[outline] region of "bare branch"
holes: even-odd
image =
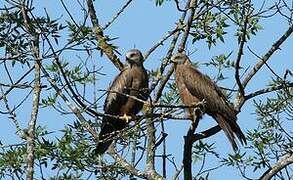
[[[180,43],[178,47],[178,52],[183,52],[185,48],[189,33],[194,17],[195,13],[195,10],[197,6],[197,0],[191,0],[189,5],[188,7],[190,10],[190,14],[186,24],[182,38]]]
[[[291,25],[285,33],[273,44],[271,48],[262,58],[262,60],[260,60],[248,74],[242,83],[244,89],[246,87],[248,83],[252,78],[258,71],[269,59],[275,52],[275,51],[279,49],[280,47],[292,33],[293,31],[293,25]]]
[[[162,80],[158,88],[158,90],[155,98],[155,102],[158,101],[162,94],[164,88],[166,84],[170,78],[174,71],[174,65],[172,65],[172,66],[168,72],[162,79],[158,79],[157,83],[154,83],[152,87],[151,86],[151,91],[153,90],[159,81],[160,80]],[[174,36],[168,51],[165,60],[166,58],[166,62],[165,64],[163,63],[161,67],[161,72],[162,74],[164,70],[168,64],[170,58],[171,58],[173,51],[175,47],[180,34],[178,31]],[[179,26],[179,23],[182,23],[184,20],[187,14],[187,11],[186,11],[184,12],[183,12],[181,17],[178,22],[177,26]],[[190,4],[192,0],[188,0],[185,5],[186,9],[189,8]],[[185,43],[184,46],[185,48]],[[184,29],[186,30],[186,28]],[[184,32],[186,33],[186,31]]]
[[[249,94],[245,96],[245,101],[247,100],[263,94],[279,90],[289,87],[293,87],[293,82],[289,83],[284,83],[280,85],[267,88],[261,89],[252,93]]]
[[[108,28],[120,15],[129,5],[133,0],[128,0],[124,5],[112,19],[102,28],[104,30]]]
[[[0,87],[2,95],[1,97],[3,98],[4,103],[5,107],[10,115],[10,118],[14,125],[16,129],[16,132],[21,138],[25,138],[23,131],[21,128],[20,124],[16,117],[16,113],[15,113],[14,109],[11,109],[8,103],[7,95],[5,95],[5,94],[2,87]]]
[[[184,166],[183,165],[179,168],[181,169],[178,169],[172,179],[174,180],[178,180],[178,177],[182,171]]]
[[[235,76],[236,82],[239,88],[239,90],[240,96],[244,96],[244,93],[245,95],[243,84],[242,86],[239,73],[240,67],[240,63],[243,53],[243,51],[244,45],[246,41],[246,32],[247,28],[248,18],[249,17],[245,16],[244,25],[242,30],[242,34],[239,47],[238,52],[238,53],[235,65]]]
[[[186,12],[187,10],[186,9],[184,10],[180,8],[179,1],[178,0],[174,0],[174,1],[176,5],[177,10],[181,12]]]
[[[22,77],[21,77],[14,83],[15,85],[20,83],[24,78],[30,74],[31,71],[32,73],[32,69],[33,71],[35,67],[34,66],[32,67],[24,74],[23,75]],[[0,98],[1,101],[3,99],[3,95],[4,96],[8,94],[15,88],[17,87],[15,86],[11,86]]]
[[[201,139],[207,138],[219,132],[220,130],[221,132],[221,129],[219,125],[217,125],[207,130],[197,133],[192,136],[192,140],[193,142],[197,141]]]
[[[293,163],[293,153],[291,152],[289,152],[289,153],[285,155],[278,160],[275,165],[274,165],[265,172],[260,178],[262,180],[269,180],[275,175],[288,165]]]
[[[146,60],[153,51],[157,49],[160,45],[164,45],[162,44],[170,37],[178,31],[180,31],[181,28],[180,25],[177,25],[176,29],[170,32],[168,32],[168,34],[164,36],[161,40],[148,50],[144,55],[144,60]]]

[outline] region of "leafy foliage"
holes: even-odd
[[[120,55],[118,46],[113,43],[120,37],[105,34],[110,32],[97,32],[89,23],[92,18],[84,4],[78,1],[81,8],[80,15],[84,13],[84,17],[76,19],[71,13],[71,9],[66,9],[63,16],[54,20],[45,8],[42,12],[36,11],[33,1],[29,1],[25,10],[29,19],[26,23],[19,1],[6,0],[0,8],[0,61],[1,73],[5,74],[0,83],[1,97],[0,114],[6,117],[17,129],[15,134],[19,136],[19,141],[14,144],[2,144],[5,139],[0,141],[0,179],[24,179],[27,169],[27,138],[29,131],[25,128],[24,117],[20,115],[27,105],[31,105],[29,98],[33,97],[32,90],[39,87],[42,91],[40,102],[40,111],[57,112],[64,125],[60,130],[50,132],[47,127],[37,125],[35,132],[35,179],[114,179],[137,178],[128,168],[140,169],[148,158],[148,141],[150,136],[146,130],[146,118],[150,118],[155,124],[154,136],[155,146],[150,149],[155,152],[154,159],[162,161],[163,171],[172,167],[178,174],[181,168],[175,163],[179,158],[170,153],[166,145],[169,140],[164,128],[166,119],[162,116],[169,116],[175,119],[185,118],[184,108],[178,107],[181,103],[173,75],[167,83],[162,81],[172,69],[168,58],[164,57],[160,67],[153,67],[149,74],[150,84],[154,89],[149,100],[160,99],[156,102],[167,106],[156,108],[152,107],[141,113],[136,123],[131,122],[128,128],[123,130],[115,137],[117,154],[130,163],[126,165],[106,155],[102,156],[95,155],[96,137],[100,129],[101,121],[104,115],[101,111],[107,88],[101,86],[100,76],[105,76],[102,72],[109,73],[112,69],[103,69],[103,62],[98,58],[97,51],[102,55],[109,51],[115,54]],[[212,171],[222,168],[231,167],[238,169],[243,177],[247,178],[247,172],[258,174],[270,168],[281,157],[288,152],[292,153],[293,146],[291,125],[293,118],[292,94],[293,90],[289,85],[292,81],[292,74],[291,70],[286,70],[284,76],[275,78],[269,83],[267,91],[283,86],[279,91],[254,101],[256,127],[247,131],[248,145],[239,151],[229,154],[219,153],[216,143],[212,143],[210,138],[196,142],[192,149],[192,158],[194,162],[194,179],[212,179]],[[237,49],[213,54],[213,50],[219,45],[229,46],[230,39],[235,39],[235,44],[245,43],[257,36],[259,31],[263,29],[262,24],[264,18],[268,18],[265,13],[269,12],[273,16],[278,13],[287,18],[292,18],[292,10],[287,7],[291,14],[287,16],[281,12],[286,6],[277,4],[265,11],[258,10],[254,4],[249,1],[214,0],[197,1],[191,27],[187,41],[191,45],[185,51],[197,47],[203,43],[209,48],[207,54],[211,54],[209,61],[204,63],[193,63],[194,68],[205,64],[214,74],[213,79],[217,82],[227,80],[234,82],[235,67],[241,70],[246,66],[236,67]],[[163,4],[170,1],[174,6],[174,10],[179,11],[177,5],[181,6],[185,1],[154,0],[155,5],[164,8]],[[182,26],[179,31],[168,31],[174,38],[178,32],[181,38],[187,24],[190,8],[184,21],[178,21]],[[41,82],[40,87],[34,86],[35,81],[33,71],[40,65]],[[238,95],[235,91],[236,84],[231,91],[223,90],[229,100]],[[170,45],[170,47],[179,45],[179,40],[173,44],[167,40],[159,43],[159,46]],[[284,180],[282,172],[288,172],[292,166],[288,166],[276,176]],[[37,118],[49,122],[54,116],[47,117],[41,116]],[[108,45],[106,50],[100,47],[101,41]],[[146,164],[147,168],[138,173],[147,173],[150,164]],[[39,63],[36,63],[35,53],[39,55]],[[103,34],[103,38],[97,39],[97,33]],[[126,5],[117,16],[126,11]],[[249,93],[245,88],[244,100]],[[216,162],[212,168],[209,162]],[[155,97],[160,90],[162,95]],[[249,64],[248,69],[254,66]],[[177,131],[172,129],[172,133]]]

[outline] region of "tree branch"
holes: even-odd
[[[147,118],[146,120],[147,134],[148,139],[147,140],[147,149],[146,156],[147,154],[146,166],[145,170],[147,174],[153,174],[151,173],[155,172],[155,130],[154,123],[151,118]]]
[[[217,125],[213,127],[201,132],[197,133],[192,136],[192,140],[193,142],[203,139],[207,138],[217,133],[222,130],[219,125]]]
[[[85,110],[90,114],[96,117],[99,115],[96,111],[90,108],[86,104],[81,101],[79,96],[74,90],[71,85],[69,80],[68,79],[66,74],[60,61],[59,57],[55,51],[52,44],[49,39],[45,34],[42,34],[44,38],[47,42],[49,46],[49,48],[52,52],[53,54],[53,58],[54,58],[59,69],[63,78],[64,78],[65,82],[68,87],[70,92],[71,92],[73,97],[81,107]],[[38,28],[40,28],[42,32],[43,30],[43,29],[39,23],[37,23]],[[31,12],[30,12],[33,19],[37,22],[36,18],[35,18]]]
[[[130,173],[131,173],[131,174],[144,179],[147,179],[147,175],[143,172],[140,171],[133,166],[124,159],[119,155],[115,151],[113,147],[114,146],[110,146],[108,150],[108,154],[120,165]]]
[[[102,50],[101,51],[105,53],[106,55],[116,67],[117,68],[120,70],[124,69],[123,68],[123,65],[120,60],[114,52],[111,46],[108,44],[107,39],[108,38],[103,35],[103,30],[98,23],[98,21],[95,10],[93,4],[92,0],[87,0],[87,4],[91,20],[98,43],[98,47]]]
[[[180,31],[181,27],[180,25],[177,25],[175,30],[168,32],[168,34],[164,36],[161,40],[148,50],[144,55],[144,60],[146,60],[153,51],[157,49],[160,45],[164,45],[163,44],[166,40],[177,32]]]
[[[162,94],[164,88],[166,84],[170,78],[174,71],[174,65],[172,65],[172,66],[168,72],[163,78],[159,86],[156,97],[155,96],[155,101],[158,101]],[[168,52],[166,58],[166,64],[162,65],[161,70],[161,74],[162,72],[162,71],[167,65],[169,61],[168,61],[171,57],[177,41],[179,37],[179,32],[177,32],[174,36],[173,40],[172,41]],[[178,23],[181,23],[183,22],[187,14],[187,11],[182,12],[182,16],[179,21]],[[195,3],[195,1],[193,0],[187,0],[185,8],[187,9],[190,7],[192,2]],[[187,36],[190,33],[185,30],[189,30],[191,25],[190,23],[189,28],[188,25],[186,27],[185,25],[184,34],[187,34],[186,35],[182,35],[187,38]],[[181,47],[184,49],[186,41],[186,39],[183,43],[184,39],[182,37],[182,40],[180,44],[180,48]],[[191,24],[193,17],[189,16],[189,18],[188,22],[189,22],[191,18]],[[194,11],[196,10],[193,7]],[[178,26],[180,24],[176,25]]]
[[[293,87],[293,82],[289,83],[284,83],[280,85],[272,87],[261,89],[252,93],[249,94],[245,96],[245,101],[260,95],[271,92],[283,89],[283,88],[292,87]]]
[[[118,12],[106,25],[102,28],[104,30],[108,28],[120,15],[129,5],[133,0],[128,0]]]
[[[254,67],[248,74],[242,83],[244,89],[246,87],[248,83],[252,78],[258,71],[269,59],[275,52],[275,51],[279,49],[280,47],[291,34],[292,34],[293,30],[293,25],[291,25],[283,35],[273,44],[271,48],[262,58]]]
[[[178,52],[183,52],[185,48],[189,33],[193,20],[194,17],[197,4],[197,0],[191,0],[189,5],[188,7],[190,10],[190,14],[186,24],[182,38],[180,43],[178,47]]]
[[[33,71],[35,67],[34,66],[32,67],[24,74],[23,75],[23,76],[18,79],[14,84],[15,85],[19,84],[24,78],[30,74],[31,71],[32,73],[32,69]],[[0,98],[0,100],[2,100],[4,96],[8,95],[12,90],[16,88],[16,86],[11,86],[7,91],[3,93],[3,94]]]
[[[45,69],[46,68],[41,67],[41,69],[43,73],[51,85],[59,96],[61,97],[68,107],[74,114],[81,123],[88,131],[94,138],[94,139],[98,144],[99,139],[96,132],[95,131],[83,116],[79,109],[71,103],[67,97],[62,93],[61,89],[59,89],[54,80],[53,80]]]
[[[191,125],[188,131],[186,136],[184,138],[184,148],[183,157],[184,175],[184,179],[187,180],[191,180],[192,178],[192,147],[194,142],[192,138],[196,129],[198,125],[198,123],[201,117],[200,116],[196,116],[193,120]]]
[[[34,76],[33,99],[33,103],[31,115],[31,118],[28,124],[28,133],[26,138],[27,140],[27,179],[29,180],[33,180],[34,172],[35,150],[35,131],[37,120],[38,115],[40,98],[41,90],[41,73],[40,69],[41,65],[41,61],[39,53],[39,35],[34,32],[31,27],[30,24],[30,20],[27,14],[27,8],[24,1],[23,0],[21,7],[21,11],[24,21],[24,25],[27,31],[32,39],[28,41],[30,41],[30,48],[33,54],[34,60],[35,58],[34,66],[35,72]]]
[[[260,178],[262,180],[269,180],[275,175],[288,165],[293,163],[293,153],[291,152],[288,153],[279,159],[274,166],[268,169]]]
[[[246,39],[246,32],[247,28],[248,18],[247,16],[243,17],[245,18],[244,22],[244,26],[242,30],[243,31],[242,34],[239,47],[238,52],[238,53],[235,65],[235,76],[236,82],[239,88],[239,90],[240,96],[244,96],[245,92],[244,93],[244,88],[241,82],[239,73],[240,67],[240,63],[243,53],[244,43],[245,45]]]

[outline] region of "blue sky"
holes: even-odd
[[[163,37],[167,31],[173,30],[180,15],[177,11],[173,1],[167,1],[163,6],[159,7],[155,6],[154,0],[139,0],[132,3],[113,25],[106,30],[105,34],[120,38],[112,42],[119,47],[120,57],[124,62],[124,55],[127,50],[135,47],[145,52]],[[264,54],[271,46],[274,41],[287,29],[287,22],[278,16],[273,18],[260,21],[263,28],[247,45],[260,55]],[[232,56],[234,59],[237,54],[237,40],[233,34],[228,33],[225,37],[226,43],[220,43],[215,47],[208,49],[206,44],[201,42],[195,44],[187,43],[187,47],[190,52],[196,51],[190,56],[194,61],[198,61],[201,64],[207,62],[214,56],[224,53],[234,52]],[[167,140],[167,154],[171,154],[175,157],[175,161],[180,167],[183,151],[183,137],[186,133],[189,126],[190,122],[186,121],[167,121],[165,124],[168,135]],[[291,36],[277,53],[272,57],[268,64],[281,76],[285,69],[293,69],[292,54],[293,39]],[[95,5],[100,24],[104,25],[112,18],[124,3],[126,1],[108,0],[96,0]],[[67,124],[73,121],[68,117],[61,116],[57,113],[47,109],[40,109],[39,124],[47,126],[52,131],[57,131]],[[53,19],[58,17],[62,21],[69,19],[61,5],[60,0],[53,0],[49,1],[35,1],[36,13],[44,14],[44,7]],[[102,72],[108,75],[102,77],[98,84],[100,89],[106,89],[118,71],[106,58],[100,57],[98,51],[93,58],[97,61],[97,65],[103,67]],[[252,101],[247,101],[238,117],[238,123],[244,132],[256,126]],[[259,89],[268,83],[273,76],[265,66],[251,82],[248,87],[249,92]],[[0,133],[0,139],[6,144],[12,143],[19,138],[14,134],[15,130],[9,120],[0,116],[2,120],[2,127],[6,127]],[[165,46],[157,49],[148,59],[145,63],[145,67],[149,70],[154,69],[159,66],[161,60],[164,56],[168,47],[168,40]],[[209,142],[215,142],[219,152],[224,157],[226,153],[232,153],[232,149],[226,138],[222,132],[206,140]],[[214,171],[210,174],[210,178],[214,180],[227,179],[241,179],[237,170],[229,167]],[[31,106],[30,101],[25,104],[23,109],[19,110],[19,119],[24,128],[30,118]],[[81,20],[82,16],[82,12],[76,2],[71,0],[64,0],[70,11],[77,20]],[[78,64],[78,56],[85,57],[85,54],[78,54],[78,52],[67,52],[63,54],[63,58],[71,61]],[[258,60],[246,50],[243,60],[243,66],[254,65]],[[199,129],[203,129],[216,123],[206,116],[200,123]],[[201,65],[200,70],[212,77],[215,75],[214,69]],[[221,82],[221,85],[231,88],[233,85],[232,79]],[[170,179],[175,172],[169,162],[167,172],[170,176]],[[233,70],[225,75],[233,77]],[[157,168],[161,167],[159,159],[157,159]],[[213,167],[215,162],[209,162],[208,166]],[[16,92],[15,95],[11,100],[18,99]],[[23,93],[17,94],[21,97]],[[252,177],[256,177],[252,173]]]

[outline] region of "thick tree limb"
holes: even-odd
[[[194,142],[192,138],[196,129],[197,128],[200,117],[201,116],[196,116],[193,120],[191,125],[187,133],[187,134],[184,138],[184,148],[183,157],[184,175],[184,179],[187,180],[191,180],[192,178],[192,147]]]
[[[293,163],[293,152],[289,152],[289,153],[280,158],[276,163],[276,164],[266,171],[260,178],[262,180],[269,180],[275,175],[288,165]]]
[[[100,48],[102,52],[106,54],[106,55],[116,67],[120,70],[124,69],[123,68],[123,65],[120,60],[114,52],[111,46],[108,44],[107,39],[108,38],[103,35],[103,30],[101,26],[99,25],[95,10],[93,4],[92,0],[87,0],[87,4],[92,23],[94,30],[93,32],[95,33],[98,43],[98,47]]]
[[[41,73],[40,69],[41,65],[41,61],[39,53],[39,41],[38,34],[32,30],[26,8],[25,2],[24,1],[22,2],[21,11],[24,21],[24,25],[27,31],[32,39],[30,41],[30,47],[33,54],[34,60],[35,60],[34,65],[35,72],[34,76],[33,99],[33,103],[31,115],[31,118],[28,124],[28,131],[26,139],[27,139],[27,179],[29,180],[33,180],[34,174],[35,149],[35,131],[37,120],[39,108],[41,89]]]
[[[221,130],[220,126],[217,125],[207,130],[197,133],[192,136],[192,141],[194,142],[202,139],[207,138],[219,132],[220,130],[221,132]]]
[[[154,121],[153,123],[152,118],[148,118],[146,119],[147,135],[147,144],[146,159],[146,165],[145,172],[148,174],[154,174],[155,172],[155,132]]]

